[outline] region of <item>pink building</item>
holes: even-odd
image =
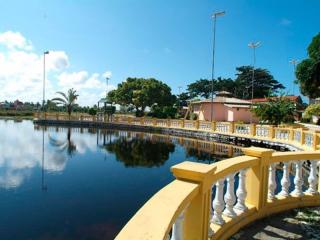
[[[258,122],[257,120],[250,111],[251,102],[244,100],[232,97],[230,93],[226,92],[219,92],[213,100],[212,104],[210,99],[203,100],[191,103],[191,112],[197,114],[199,120],[203,120],[210,121],[211,119],[211,105],[213,112],[213,117],[212,121],[236,121],[234,122],[240,121],[245,123],[254,122]]]

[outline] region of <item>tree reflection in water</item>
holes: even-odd
[[[213,163],[219,161],[229,156],[225,155],[218,155],[211,153],[213,152],[208,152],[194,148],[186,148],[186,157],[189,158],[193,158],[198,162],[204,162]]]
[[[175,149],[175,144],[168,142],[157,142],[146,139],[136,138],[129,139],[125,137],[120,137],[106,144],[102,147],[109,152],[115,154],[117,160],[123,162],[126,167],[133,167],[138,166],[149,167],[160,166],[164,164],[168,160],[170,153],[173,153]]]
[[[72,158],[72,157],[76,152],[76,146],[72,140],[71,139],[71,128],[68,128],[67,132],[67,136],[66,140],[63,141],[55,139],[49,135],[49,143],[53,146],[57,148],[60,152],[66,152],[69,157]]]

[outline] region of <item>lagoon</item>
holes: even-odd
[[[171,137],[164,135],[123,131],[70,128],[42,127],[34,125],[32,121],[26,121],[0,120],[0,239],[12,240],[39,239],[113,239],[123,226],[146,201],[159,190],[174,179],[170,171],[170,167],[185,160],[209,163],[227,158],[232,146],[223,144],[215,144],[215,155],[205,147],[212,148],[212,143],[198,142],[190,139]],[[233,153],[241,154],[238,147]]]

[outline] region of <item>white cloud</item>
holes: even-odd
[[[1,135],[3,136],[0,140],[0,167],[2,170],[0,173],[0,188],[10,189],[18,187],[31,176],[36,168],[40,168],[43,166],[46,172],[62,172],[65,168],[68,162],[68,158],[66,152],[62,152],[57,148],[50,144],[48,135],[52,135],[53,138],[59,141],[66,141],[67,133],[66,131],[56,132],[45,132],[44,137],[45,146],[44,165],[42,165],[42,131],[36,131],[34,134],[34,129],[27,120],[13,126],[2,126],[5,125],[14,125],[12,121],[7,122],[0,122]],[[95,135],[83,135],[80,133],[72,132],[71,139],[76,148],[76,154],[83,154],[88,151],[96,151],[97,146],[95,141],[96,137]]]
[[[106,95],[106,86],[105,79],[106,73],[110,73],[108,76],[111,76],[111,72],[105,72],[104,74],[94,73],[90,75],[87,71],[80,71],[78,72],[64,72],[57,76],[58,80],[58,85],[65,91],[70,88],[76,89],[79,95],[78,101],[80,105],[92,105],[97,104],[98,100]],[[115,89],[115,86],[108,84],[108,91]]]
[[[49,53],[46,57],[46,68],[48,68],[50,70],[61,71],[65,69],[69,66],[69,60],[67,54],[63,51],[49,51]]]
[[[6,100],[11,101],[18,99],[23,101],[42,102],[43,73],[43,52],[37,53],[34,49],[30,41],[25,38],[22,34],[17,32],[8,31],[0,34],[0,45],[4,50],[0,52],[0,101]],[[65,51],[49,50],[49,54],[45,55],[46,59],[46,99],[52,98],[57,91],[65,91],[70,88],[76,89],[80,95],[81,101],[80,105],[89,105],[97,102],[101,96],[105,93],[105,76],[111,77],[111,71],[107,71],[103,73],[90,73],[86,70],[82,70],[70,72],[68,68],[70,65],[69,57]],[[113,89],[113,86],[109,86],[109,89]]]
[[[8,32],[1,33],[0,36],[0,43],[10,49],[15,49],[32,50],[33,48],[31,41],[26,40],[24,36],[20,33],[18,32],[6,31]]]

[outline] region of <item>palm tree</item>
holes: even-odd
[[[64,105],[68,114],[70,119],[70,116],[73,109],[76,105],[75,101],[76,101],[78,96],[79,96],[73,88],[72,88],[70,89],[69,89],[67,94],[66,94],[62,92],[57,92],[58,95],[59,93],[62,97],[53,98],[52,101],[56,102],[57,104]]]

